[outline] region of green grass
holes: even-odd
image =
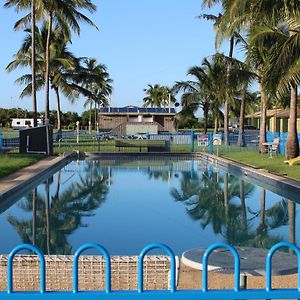
[[[0,178],[2,178],[24,167],[31,165],[45,157],[42,155],[30,154],[32,155],[18,154],[0,154]]]
[[[274,155],[273,158],[269,158],[268,154],[262,154],[262,155],[257,152],[249,151],[242,152],[226,153],[222,154],[223,157],[238,161],[255,167],[268,170],[269,172],[281,175],[300,180],[300,164],[296,165],[290,166],[284,163],[285,157],[282,155]]]

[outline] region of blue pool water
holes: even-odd
[[[113,255],[136,255],[146,245],[153,242],[162,242],[170,246],[176,254],[180,255],[185,250],[196,247],[205,247],[216,241],[224,241],[234,245],[268,247],[279,241],[298,241],[296,233],[300,226],[298,215],[299,204],[287,199],[252,183],[229,174],[224,169],[213,167],[202,161],[184,160],[160,160],[156,159],[135,161],[128,160],[97,160],[73,161],[22,197],[0,215],[0,253],[8,253],[15,246],[23,242],[34,244],[45,253],[56,254],[72,254],[82,243],[93,242],[101,244]]]

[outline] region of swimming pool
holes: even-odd
[[[88,242],[94,242],[104,245],[112,255],[137,255],[145,245],[154,242],[161,242],[170,246],[176,254],[180,255],[185,250],[196,247],[205,247],[216,241],[224,241],[234,245],[268,247],[279,241],[289,241],[297,243],[296,232],[300,226],[300,222],[297,213],[298,208],[297,199],[287,199],[250,182],[228,173],[221,167],[217,168],[200,160],[178,159],[152,159],[146,158],[138,160],[128,158],[116,160],[83,160],[71,162],[21,198],[0,215],[0,226],[2,230],[0,237],[0,253],[8,253],[12,248],[21,243],[35,244],[46,254],[72,254],[81,245]]]

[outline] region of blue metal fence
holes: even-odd
[[[279,137],[280,139],[280,146],[279,150],[280,154],[285,154],[286,142],[287,137],[288,133],[281,133],[275,132],[277,133],[268,132],[267,135],[267,142],[272,142],[274,139]],[[300,134],[298,134],[299,145],[300,147]]]
[[[0,129],[0,154],[2,151],[2,132]]]
[[[74,257],[73,266],[73,291],[60,291],[50,292],[46,291],[46,277],[45,260],[43,255],[40,250],[31,245],[24,244],[13,249],[8,258],[7,273],[7,291],[0,292],[0,299],[95,299],[130,299],[147,299],[151,300],[166,299],[183,299],[188,300],[201,299],[212,300],[221,299],[225,300],[248,299],[300,299],[300,249],[294,245],[286,242],[282,242],[273,246],[268,253],[266,260],[266,285],[264,289],[246,289],[244,290],[240,288],[240,258],[237,251],[230,245],[223,243],[217,243],[210,246],[206,251],[203,257],[202,290],[176,290],[175,279],[175,257],[172,251],[168,246],[158,243],[151,244],[147,246],[141,251],[138,262],[138,289],[135,291],[111,291],[111,275],[110,258],[109,254],[105,248],[97,244],[88,244],[84,245],[78,249]],[[91,248],[98,250],[106,258],[106,286],[105,291],[78,291],[78,259],[82,252]],[[38,256],[40,260],[40,291],[36,292],[31,291],[21,292],[14,292],[13,287],[13,258],[21,249],[25,249],[35,252]],[[144,257],[148,251],[158,248],[164,250],[170,257],[170,290],[143,291],[143,263]],[[208,290],[208,259],[210,254],[217,248],[225,248],[231,252],[234,258],[234,289],[230,290]],[[272,289],[272,258],[277,250],[284,247],[287,247],[293,250],[297,255],[298,259],[298,284],[297,288],[291,289]]]

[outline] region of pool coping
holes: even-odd
[[[277,193],[281,195],[283,193],[279,192],[283,190],[289,189],[287,196],[289,195],[295,198],[295,196],[300,194],[300,181],[287,177],[278,175],[271,173],[265,169],[257,168],[226,158],[206,153],[198,153],[199,157],[203,158],[212,163],[217,163],[219,166],[224,167],[228,170],[228,172],[236,175],[242,178],[250,179],[260,186],[262,182],[267,185],[268,189]],[[300,199],[296,202],[300,203]]]
[[[70,153],[65,155],[56,157],[57,156],[53,156],[47,157],[30,166],[21,169],[1,179],[0,180],[0,204],[5,207],[5,202],[11,202],[25,191],[36,183],[40,181],[44,178],[51,172],[53,172],[57,169],[66,164],[73,159],[75,153]],[[3,210],[0,207],[0,214]]]

